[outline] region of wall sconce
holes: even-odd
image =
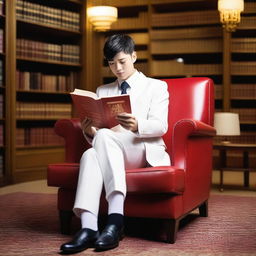
[[[236,136],[240,135],[240,129],[239,116],[237,113],[223,112],[219,112],[214,114],[214,126],[216,130],[218,136]],[[230,143],[227,139],[227,137],[225,137],[224,141],[221,142],[223,143]]]
[[[220,13],[220,20],[223,25],[223,27],[229,32],[234,32],[237,26],[240,22],[240,14],[243,10],[244,12],[244,1],[242,0],[218,0],[218,9]]]
[[[112,23],[116,21],[118,16],[118,12],[116,7],[106,6],[94,6],[88,8],[87,11],[88,18],[90,23],[92,23],[94,30],[98,32],[104,32],[110,29]]]

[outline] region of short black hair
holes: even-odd
[[[103,51],[104,53],[105,58],[109,61],[113,60],[113,59],[117,53],[118,54],[119,52],[123,52],[127,54],[131,54],[134,52],[135,48],[135,44],[133,40],[130,36],[123,34],[115,34],[111,36],[110,36],[105,43]]]

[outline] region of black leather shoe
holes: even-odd
[[[76,234],[73,240],[69,242],[62,245],[61,244],[60,250],[65,253],[74,253],[79,252],[91,247],[95,247],[94,246],[95,241],[99,238],[99,232],[87,228],[83,228]]]
[[[124,235],[124,228],[122,227],[121,229],[117,227],[118,226],[111,224],[113,225],[107,225],[103,231],[102,232],[100,236],[97,240],[95,244],[95,247],[96,251],[101,251],[115,248],[116,247],[119,245],[119,241],[123,239]]]

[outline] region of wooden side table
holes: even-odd
[[[223,172],[226,171],[233,171],[244,172],[244,188],[249,188],[250,180],[250,172],[256,172],[256,169],[250,168],[249,161],[249,152],[256,151],[256,144],[244,144],[224,143],[218,143],[213,145],[213,148],[219,150],[220,164],[219,168],[220,172],[220,182],[219,187],[220,185],[220,191],[223,191]],[[227,167],[227,151],[229,151],[230,150],[239,150],[243,151],[243,168],[237,168]]]

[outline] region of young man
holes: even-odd
[[[124,202],[126,194],[126,188],[125,169],[139,168],[144,167],[149,165],[154,166],[170,165],[170,159],[165,150],[165,145],[161,137],[166,133],[168,127],[167,123],[169,96],[166,83],[162,81],[150,78],[137,71],[134,66],[137,57],[136,55],[134,41],[127,35],[118,34],[109,37],[104,46],[104,55],[108,62],[110,69],[117,78],[115,82],[101,86],[97,90],[98,97],[106,96],[119,95],[125,93],[129,93],[131,102],[132,113],[123,113],[116,116],[119,124],[111,129],[98,129],[92,126],[92,121],[87,119],[82,122],[82,128],[86,139],[91,143],[92,147],[83,153],[80,164],[80,170],[78,184],[74,209],[74,213],[81,218],[82,229],[77,233],[72,241],[61,246],[61,250],[65,253],[74,253],[93,246],[97,250],[105,250],[117,247],[123,236],[123,228]],[[108,207],[108,218],[106,227],[100,235],[98,228],[98,213],[101,193],[104,185]]]

